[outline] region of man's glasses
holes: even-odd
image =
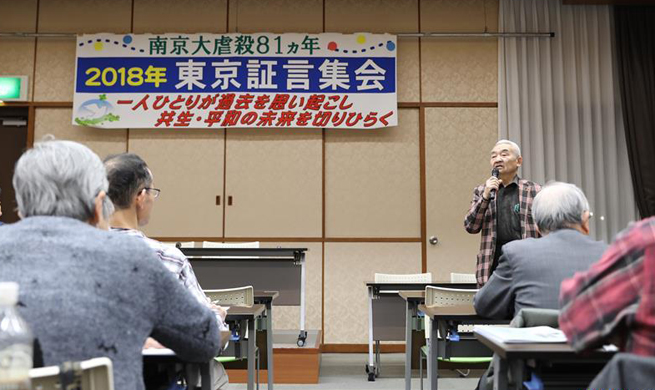
[[[161,190],[157,188],[153,188],[145,187],[144,190],[151,193],[155,199],[156,198],[160,196]]]

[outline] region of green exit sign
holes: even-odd
[[[0,76],[0,101],[27,101],[28,76]]]

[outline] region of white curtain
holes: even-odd
[[[582,188],[589,200],[593,214],[591,230],[592,236],[610,242],[616,233],[625,228],[629,222],[637,219],[621,112],[618,80],[613,52],[612,9],[608,6],[576,6],[562,5],[560,0],[500,0],[499,27],[501,32],[555,32],[555,38],[505,38],[499,40],[499,137],[513,140],[520,145],[524,159],[521,177],[541,183],[555,180],[573,183]]]

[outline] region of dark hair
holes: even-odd
[[[111,200],[117,209],[125,209],[130,207],[134,197],[144,188],[151,185],[152,177],[147,165],[144,160],[137,155],[132,153],[123,153],[109,156],[104,160],[105,166],[109,183],[108,195]]]

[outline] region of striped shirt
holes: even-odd
[[[655,216],[634,224],[620,234],[601,259],[585,272],[576,274],[571,278],[563,281],[560,293],[560,304],[562,308],[559,319],[560,327],[564,332],[573,348],[579,351],[596,347],[607,342],[614,342],[624,351],[640,355],[655,356]]]
[[[190,262],[180,250],[172,245],[165,244],[147,237],[140,231],[132,229],[118,228],[112,228],[112,230],[127,235],[137,237],[144,241],[157,255],[168,270],[174,274],[182,285],[201,303],[212,309],[211,301],[204,293],[196,277]],[[216,316],[219,324],[219,329],[224,330],[228,328],[223,322],[222,318],[217,314]]]

